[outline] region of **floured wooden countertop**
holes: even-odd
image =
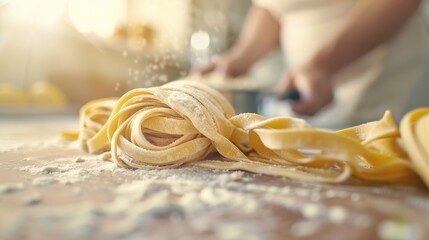
[[[62,130],[77,130],[77,116],[52,116],[0,117],[0,239],[229,239],[390,239],[429,239],[429,190],[408,186],[389,185],[361,186],[351,183],[342,185],[301,182],[282,178],[259,175],[239,171],[233,172],[215,171],[185,167],[174,169],[152,170],[130,170],[119,168],[112,163],[105,161],[99,156],[86,154],[75,143],[62,140],[59,135]]]

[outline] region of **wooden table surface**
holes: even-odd
[[[387,185],[365,186],[354,183],[342,184],[323,184],[298,181],[243,172],[214,171],[187,167],[157,170],[129,170],[120,168],[96,155],[89,155],[80,150],[77,143],[63,140],[59,135],[60,131],[77,129],[77,116],[30,116],[0,117],[0,239],[297,239],[429,239],[429,190],[411,186]]]

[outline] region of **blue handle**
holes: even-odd
[[[301,96],[300,92],[296,90],[291,90],[293,91],[285,92],[280,98],[280,100],[286,100],[295,101],[299,101],[301,97]]]

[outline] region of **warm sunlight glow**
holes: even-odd
[[[117,0],[69,0],[69,11],[68,15],[73,24],[79,32],[84,33],[94,33],[101,37],[108,37],[112,35],[115,29],[115,25],[117,18],[117,7],[120,2]]]
[[[32,0],[12,0],[11,3],[11,13],[14,20],[20,22],[24,24],[34,24],[38,26],[49,28],[54,26],[61,18],[63,16],[65,4],[65,0],[40,0],[36,1]]]
[[[192,34],[190,42],[192,47],[193,48],[197,50],[204,50],[208,48],[210,44],[210,37],[208,33],[204,31],[197,31]]]
[[[68,14],[70,19],[78,31],[82,33],[89,33],[92,31],[93,27],[93,23],[92,19],[96,17],[97,7],[95,3],[95,1],[87,0],[70,0],[69,3]]]

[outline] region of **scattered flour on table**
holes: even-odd
[[[311,235],[317,232],[323,221],[329,221],[333,223],[343,223],[349,216],[347,211],[339,205],[331,207],[316,203],[296,201],[292,196],[307,198],[315,194],[321,195],[320,191],[311,192],[304,188],[284,186],[280,187],[260,184],[248,183],[249,179],[244,172],[239,171],[233,172],[217,171],[217,172],[187,167],[176,169],[144,170],[130,170],[118,168],[115,164],[97,159],[84,159],[78,163],[74,159],[64,160],[62,165],[52,165],[40,167],[33,166],[20,169],[36,175],[45,175],[41,178],[68,178],[70,174],[75,175],[83,170],[82,174],[77,174],[81,181],[104,172],[108,172],[113,175],[136,177],[140,179],[123,183],[111,190],[115,195],[113,201],[94,204],[86,203],[68,207],[56,208],[35,215],[35,218],[44,219],[45,227],[60,223],[64,225],[66,233],[78,239],[89,239],[95,236],[111,236],[119,238],[129,236],[143,228],[154,221],[167,221],[171,223],[187,221],[195,232],[202,233],[209,231],[219,239],[264,239],[264,232],[255,232],[253,236],[247,233],[257,231],[245,223],[218,223],[216,219],[211,219],[205,215],[213,209],[223,212],[237,210],[245,214],[256,213],[261,207],[261,202],[277,203],[290,210],[300,212],[306,219],[291,226],[291,233],[298,237]],[[335,191],[326,194],[330,197],[345,197]],[[101,223],[107,219],[115,222],[107,227]],[[260,199],[249,193],[262,194]],[[364,216],[361,221],[355,223],[363,226]]]
[[[74,159],[74,162],[77,163],[81,163],[86,161],[87,160],[81,157],[78,157]]]
[[[215,207],[227,212],[233,209],[242,209],[243,212],[252,213],[258,209],[258,202],[250,195],[217,187],[207,186],[203,184],[197,183],[193,185],[190,181],[183,180],[178,182],[174,182],[170,180],[160,180],[152,178],[145,180],[137,180],[119,185],[113,190],[116,196],[114,200],[110,202],[100,203],[96,206],[82,204],[66,208],[53,208],[50,210],[39,213],[36,218],[44,219],[45,225],[54,224],[58,221],[67,226],[66,230],[80,238],[90,238],[94,234],[103,232],[108,236],[113,236],[122,237],[132,233],[146,224],[152,221],[162,219],[172,222],[182,221],[185,219],[190,219]],[[104,217],[111,219],[118,218],[118,222],[107,229],[98,229],[102,227],[96,224]],[[233,234],[229,237],[222,235],[222,239],[232,239]],[[217,230],[221,234],[226,228],[222,227]],[[236,230],[229,229],[230,233]],[[175,191],[171,190],[175,187]]]
[[[7,194],[19,191],[25,188],[23,183],[12,183],[10,184],[1,184],[0,187],[0,195],[5,194]]]
[[[344,222],[347,218],[348,217],[348,213],[346,209],[344,207],[338,206],[332,206],[331,208],[330,206],[328,213],[328,217],[331,222],[339,224]]]
[[[36,210],[31,220],[36,221],[41,226],[42,236],[49,236],[53,228],[60,229],[62,234],[68,237],[65,239],[92,239],[99,228],[99,221],[102,216],[99,210],[91,204],[86,202],[76,205],[71,205],[59,207],[48,207]]]
[[[0,153],[16,152],[22,150],[26,148],[26,144],[16,142],[12,142],[10,143],[4,143],[0,144]]]
[[[383,240],[400,239],[425,239],[428,237],[421,236],[421,232],[419,235],[419,232],[413,229],[416,226],[413,226],[412,222],[410,222],[405,219],[399,219],[391,218],[393,219],[388,219],[378,224],[377,231],[378,238]]]
[[[115,168],[117,168],[114,163],[108,162],[101,160],[98,157],[91,156],[87,157],[65,158],[59,158],[55,160],[56,164],[52,164],[45,166],[27,166],[19,168],[21,171],[25,171],[30,173],[34,175],[45,175],[49,176],[54,177],[61,183],[66,184],[72,184],[86,180],[93,176],[96,176],[105,171],[114,171]]]
[[[343,223],[349,216],[348,212],[344,207],[340,206],[333,206],[329,207],[321,204],[313,203],[307,203],[309,204],[304,204],[302,208],[301,207],[301,212],[304,217],[308,219],[325,219],[332,223],[339,224]]]
[[[306,237],[311,236],[316,234],[318,230],[320,230],[322,226],[322,222],[319,220],[305,220],[294,223],[291,227],[290,232],[295,236],[300,238],[302,237]]]
[[[290,211],[301,213],[306,220],[296,223],[291,230],[295,236],[304,236],[303,229],[308,228],[308,235],[317,232],[320,222],[343,223],[349,219],[350,213],[340,206],[327,206],[317,203],[322,198],[348,198],[352,201],[359,201],[359,195],[337,190],[327,190],[322,192],[320,188],[312,188],[311,191],[304,187],[278,186],[274,185],[253,183],[254,175],[239,171],[210,170],[191,167],[183,167],[175,169],[156,169],[152,170],[140,169],[131,170],[118,167],[114,163],[103,160],[102,156],[85,155],[71,158],[59,158],[45,166],[27,166],[19,169],[40,177],[33,180],[33,185],[42,186],[58,183],[73,183],[85,181],[92,177],[105,173],[114,177],[119,177],[125,179],[135,179],[121,184],[111,189],[115,199],[108,202],[101,202],[96,205],[89,203],[82,203],[72,206],[52,208],[48,211],[40,212],[33,217],[37,219],[42,219],[47,229],[56,224],[60,224],[65,227],[66,233],[80,239],[87,239],[96,236],[112,236],[120,238],[131,235],[154,221],[167,221],[171,223],[178,223],[184,221],[196,232],[202,233],[209,231],[220,239],[240,239],[244,236],[250,236],[245,239],[259,239],[264,237],[264,233],[255,232],[253,236],[245,233],[255,231],[244,223],[218,223],[216,217],[212,219],[207,214],[216,209],[216,212],[226,213],[234,211],[252,215],[263,209],[263,204],[274,204],[282,207]],[[42,201],[41,196],[36,194],[23,200],[23,204],[28,205],[36,204]],[[354,218],[354,225],[364,227],[365,215]],[[83,189],[73,186],[70,190],[75,195],[84,195]],[[115,223],[110,225],[103,224],[106,220]]]
[[[313,203],[309,203],[307,204],[303,204],[305,205],[301,208],[301,212],[304,217],[310,219],[316,218],[320,216],[321,216],[323,210],[324,210],[322,205]]]
[[[42,195],[39,193],[35,193],[28,195],[24,197],[23,201],[22,201],[24,205],[29,206],[39,204],[41,201],[42,203]]]
[[[217,181],[219,184],[219,185],[223,186],[227,183],[229,182],[243,179],[244,173],[240,171],[236,171],[232,173],[230,173],[222,174],[218,176]]]
[[[249,240],[268,239],[261,234],[262,233],[256,234],[255,235],[255,230],[256,229],[251,226],[243,224],[238,223],[235,223],[231,224],[226,224],[222,225],[219,227],[219,231],[217,231],[217,235],[219,239],[228,240]]]
[[[112,203],[103,206],[103,212],[110,214],[121,214],[126,217],[121,223],[109,230],[109,234],[116,236],[124,236],[136,230],[150,220],[163,219],[167,219],[170,221],[181,221],[187,216],[191,217],[214,207],[220,207],[226,209],[235,209],[240,208],[249,213],[255,211],[258,205],[256,201],[247,195],[219,188],[215,188],[198,184],[188,188],[181,188],[176,186],[188,184],[185,182],[174,183],[151,179],[146,181],[138,180],[122,184],[116,188],[115,192],[119,195]],[[170,191],[175,185],[176,191]],[[180,190],[186,189],[185,192]]]
[[[33,178],[32,184],[33,186],[37,186],[38,187],[52,185],[57,183],[60,181],[56,178],[50,177],[39,177],[34,179]]]

